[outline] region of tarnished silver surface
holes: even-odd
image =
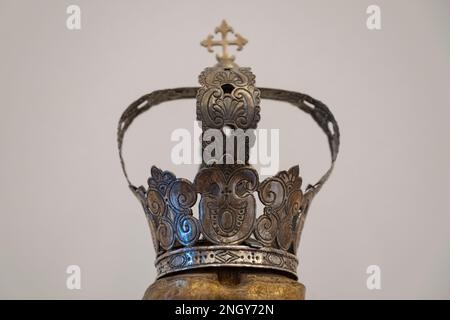
[[[158,257],[155,263],[157,271],[159,277],[175,272],[191,269],[209,267],[249,267],[269,269],[287,272],[296,277],[298,262],[296,256],[282,250],[263,248],[252,248],[245,246],[229,246],[217,245],[215,246],[202,246],[190,248],[184,248],[168,252]]]
[[[301,190],[302,180],[297,166],[259,182],[256,171],[247,166],[206,166],[200,169],[193,183],[185,179],[176,178],[174,174],[153,167],[148,182],[148,188],[134,186],[128,179],[122,154],[122,145],[125,132],[134,119],[154,105],[166,101],[196,97],[198,88],[181,88],[156,91],[137,100],[124,112],[119,123],[118,134],[119,152],[123,169],[132,190],[143,205],[150,227],[156,251],[158,255],[157,265],[159,277],[173,272],[195,268],[227,265],[274,269],[284,271],[290,274],[296,273],[293,263],[275,264],[256,262],[251,259],[230,260],[224,259],[206,263],[185,260],[180,254],[172,256],[172,252],[187,252],[192,256],[203,256],[195,248],[221,246],[245,248],[251,252],[273,252],[279,254],[280,250],[287,255],[282,258],[295,257],[304,223],[311,201],[331,174],[339,148],[339,128],[332,114],[324,104],[304,94],[282,90],[261,88],[261,98],[289,102],[312,116],[328,137],[332,161],[331,167],[316,184],[307,186],[305,190]],[[216,210],[219,206],[233,208],[229,203],[241,203],[245,210],[245,216],[234,210]],[[255,210],[256,192],[265,209],[258,218]],[[193,209],[199,193],[201,197],[198,214]],[[239,218],[246,217],[246,222],[244,226],[237,224]],[[162,257],[173,258],[172,264]],[[205,203],[212,203],[210,209]],[[208,249],[215,256],[214,249]],[[221,220],[221,224],[213,223]],[[222,254],[219,249],[219,259]]]
[[[140,196],[148,218],[157,252],[162,253],[181,246],[190,247],[206,241],[218,245],[236,245],[244,243],[257,248],[273,248],[295,253],[295,232],[301,232],[302,215],[306,214],[303,199],[310,199],[303,196],[298,166],[282,172],[259,183],[257,171],[248,166],[232,166],[222,165],[203,167],[197,174],[193,183],[185,179],[176,178],[174,174],[168,171],[163,171],[153,166],[151,171],[152,175],[148,180],[149,187]],[[255,192],[257,192],[261,201],[265,206],[263,214],[256,220],[256,207]],[[199,219],[193,215],[192,209],[197,199],[197,192],[202,196],[199,205]]]
[[[339,150],[340,133],[338,124],[328,107],[320,101],[300,92],[269,88],[259,88],[261,95],[261,99],[265,99],[286,102],[298,108],[302,111],[310,115],[314,121],[318,124],[327,137],[331,155],[331,165],[328,171],[313,185],[308,185],[307,189],[313,189],[315,195],[327,180],[333,169]],[[120,161],[123,173],[131,190],[138,195],[142,193],[130,180],[127,173],[122,150],[123,143],[126,132],[129,127],[138,116],[147,111],[152,107],[160,104],[166,102],[183,99],[192,99],[196,98],[199,87],[181,87],[178,88],[159,90],[144,95],[129,105],[127,109],[122,114],[119,120],[117,131],[117,139]]]
[[[200,236],[200,226],[197,218],[193,217],[191,208],[196,202],[197,198],[197,194],[191,182],[184,179],[178,179],[171,173],[167,171],[162,172],[161,170],[153,166],[151,172],[152,176],[148,180],[149,187],[147,191],[144,205],[148,211],[147,218],[152,226],[151,230],[155,233],[154,238],[157,243],[157,248],[161,247],[164,250],[170,250],[176,242],[182,245],[189,246],[194,244]]]
[[[199,215],[202,226],[203,234],[207,240],[215,244],[238,244],[243,242],[252,232],[256,214],[255,198],[253,194],[258,185],[258,176],[255,170],[247,166],[233,167],[234,169],[228,175],[223,166],[202,167],[195,179],[195,185],[196,189],[202,196],[199,206]]]
[[[243,129],[256,128],[257,124],[260,119],[260,91],[255,86],[255,77],[249,68],[234,68],[226,69],[219,67],[207,68],[200,74],[199,79],[201,86],[197,94],[197,120],[201,121],[203,128],[209,128],[220,129],[227,125],[235,129],[238,128]]]
[[[201,121],[202,131],[202,154],[209,145],[215,148],[217,147],[215,139],[211,139],[209,135],[212,129],[220,130],[219,133],[224,143],[220,155],[216,155],[213,159],[207,159],[203,158],[204,164],[211,164],[211,160],[222,163],[234,163],[247,164],[249,159],[249,150],[254,145],[255,137],[254,131],[260,119],[260,92],[255,86],[255,77],[249,68],[224,68],[219,66],[207,68],[200,74],[199,79],[201,86],[197,93],[197,120]],[[232,154],[227,150],[227,146],[236,144],[238,148],[237,154]],[[224,131],[225,126],[234,130],[234,136],[227,136]],[[238,137],[239,142],[235,143],[235,136]]]
[[[260,200],[265,206],[263,215],[259,217],[255,227],[255,235],[257,239],[267,246],[274,246],[274,240],[279,248],[288,251],[291,247],[299,221],[299,217],[302,213],[302,208],[303,193],[301,189],[302,180],[299,176],[299,167],[296,166],[286,171],[279,172],[276,176],[264,180],[260,186],[258,191]],[[297,248],[293,248],[294,252]]]
[[[298,166],[279,173],[274,177],[265,179],[260,186],[257,173],[253,168],[246,166],[222,166],[207,166],[199,170],[193,184],[185,179],[176,178],[174,174],[152,167],[151,176],[148,180],[149,188],[140,195],[152,233],[155,247],[160,256],[156,263],[158,276],[185,269],[223,265],[266,267],[273,269],[282,270],[295,274],[297,263],[293,259],[296,248],[291,246],[295,237],[295,232],[301,232],[301,225],[304,206],[302,206],[303,194],[301,190],[301,179],[298,175]],[[257,191],[264,206],[264,214],[256,220],[256,202],[253,194]],[[197,192],[202,196],[199,205],[199,219],[193,216],[192,208],[197,199]],[[189,248],[185,250],[176,249],[184,246]],[[248,246],[237,246],[242,243]],[[210,246],[203,245],[210,242]]]
[[[228,45],[235,45],[241,48],[247,41],[237,33],[234,40],[229,40],[226,34],[235,32],[224,22],[215,30],[222,35],[222,40],[213,40],[212,35],[201,43],[211,51],[213,46],[222,46],[222,56],[217,56],[219,63],[213,67],[205,69],[199,76],[200,88],[181,88],[156,91],[140,98],[129,106],[120,118],[118,130],[118,146],[122,167],[130,187],[143,206],[151,231],[157,256],[156,265],[159,277],[183,270],[210,267],[251,267],[283,271],[296,276],[297,263],[296,254],[305,220],[312,200],[331,174],[339,150],[339,128],[331,112],[322,102],[300,93],[274,89],[256,89],[255,77],[249,68],[241,68],[234,63],[234,57],[227,52]],[[196,115],[202,126],[202,137],[210,130],[218,130],[219,150],[215,149],[220,156],[212,161],[204,160],[193,182],[176,177],[173,173],[152,167],[147,188],[132,186],[126,172],[122,152],[124,134],[135,118],[153,106],[166,101],[196,97]],[[289,102],[312,116],[328,138],[332,159],[330,168],[316,184],[307,186],[303,191],[298,165],[260,182],[257,172],[248,163],[252,137],[246,132],[255,129],[260,119],[260,98]],[[241,140],[245,154],[243,158],[234,156],[232,163],[225,161],[231,153],[226,146],[236,136],[226,137],[225,126],[244,132],[246,140]],[[203,151],[217,141],[201,139]],[[262,212],[256,212],[257,195],[264,208]],[[198,211],[194,209],[198,199]]]

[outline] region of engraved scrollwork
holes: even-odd
[[[259,196],[261,201],[266,207],[267,211],[272,211],[279,208],[284,202],[286,193],[286,188],[284,184],[280,179],[274,178],[270,178],[263,181],[260,186],[259,191]]]
[[[223,170],[223,166],[214,166],[201,169],[197,175],[194,182],[196,189],[202,196],[199,206],[200,219],[204,236],[213,243],[237,244],[242,242],[251,234],[255,218],[255,199],[252,194],[256,189],[258,185],[258,176],[256,171],[250,167],[242,166],[236,167],[228,174]]]
[[[257,221],[254,234],[256,238],[266,245],[272,245],[275,238],[278,247],[284,250],[289,250],[294,239],[294,220],[298,215],[301,207],[303,195],[301,189],[301,179],[299,176],[299,168],[296,166],[288,170],[279,172],[276,176],[268,178],[261,183],[258,191],[261,202],[265,205],[264,213]],[[276,229],[271,226],[276,221]]]
[[[271,268],[296,275],[297,263],[295,255],[311,201],[330,176],[339,150],[339,128],[333,115],[323,103],[309,96],[296,92],[267,88],[255,89],[254,76],[249,69],[239,68],[236,64],[223,65],[205,70],[200,77],[201,88],[194,87],[159,90],[146,95],[133,102],[122,115],[119,121],[117,138],[121,165],[130,188],[143,206],[151,231],[158,257],[156,263],[159,277],[182,270],[193,268],[232,266]],[[259,117],[259,106],[260,92],[263,99],[268,99],[287,102],[308,113],[327,135],[332,158],[332,166],[318,182],[307,187],[304,194],[300,191],[301,180],[298,176],[298,166],[263,181],[257,189],[258,181],[253,178],[256,174],[249,173],[244,179],[241,175],[231,187],[231,177],[237,169],[235,165],[222,166],[219,170],[198,178],[194,186],[188,180],[178,179],[170,172],[152,168],[147,189],[135,186],[128,177],[122,152],[124,135],[136,117],[158,104],[167,101],[197,97],[197,118],[203,122],[203,129],[218,128],[228,125],[233,129],[256,127]],[[263,215],[256,219],[253,192],[256,188],[265,207]],[[196,191],[201,192],[200,215],[205,220],[200,220],[193,216],[191,208],[196,202]]]
[[[158,190],[153,189],[149,189],[147,193],[147,206],[150,213],[156,216],[163,216],[165,212],[166,208],[164,200]]]
[[[197,96],[197,120],[202,121],[203,129],[212,128],[219,129],[228,124],[234,128],[246,129],[255,128],[260,119],[260,91],[254,87],[254,77],[249,68],[234,68],[230,69],[216,68],[208,68],[200,74],[199,81],[202,86],[198,91]]]
[[[156,230],[156,237],[164,250],[170,250],[174,245],[176,240],[183,245],[189,246],[195,243],[198,239],[200,235],[200,229],[197,218],[193,217],[191,207],[196,203],[197,195],[192,183],[184,179],[178,179],[171,173],[167,171],[163,171],[153,166],[151,170],[152,175],[148,180],[149,189],[147,190],[146,205],[153,218],[151,222]]]
[[[217,267],[236,266],[249,267],[251,266],[279,270],[290,273],[295,276],[298,263],[297,258],[293,254],[275,249],[257,249],[239,246],[201,246],[190,248],[184,248],[168,252],[159,257],[156,262],[158,273],[158,277],[174,272],[194,268],[201,268],[210,266]]]
[[[186,263],[188,260],[186,256],[187,255],[174,255],[168,262],[170,267],[174,269],[183,267]]]
[[[257,218],[254,234],[256,238],[262,243],[267,246],[269,246],[273,243],[276,238],[278,230],[278,222],[276,216],[269,214],[265,214]]]
[[[163,171],[156,167],[157,166],[152,166],[151,171],[151,176],[148,180],[148,184],[150,188],[153,188],[157,190],[161,195],[165,195],[168,187],[176,178],[173,173],[172,173],[168,171]]]
[[[255,77],[250,68],[205,68],[205,70],[200,74],[199,79],[199,83],[204,87],[217,87],[227,83],[230,83],[238,87],[251,86],[255,85]]]
[[[197,195],[194,186],[188,180],[182,179],[178,179],[174,182],[173,182],[168,193],[171,207],[178,211],[182,211],[189,210],[195,203],[197,199]]]
[[[159,241],[163,249],[168,250],[173,246],[175,238],[174,235],[172,222],[168,218],[164,217],[160,220],[157,230],[157,238]]]
[[[199,223],[197,219],[189,215],[179,215],[176,221],[176,235],[178,240],[181,244],[185,246],[189,246],[193,244],[198,240],[200,233],[200,228]]]

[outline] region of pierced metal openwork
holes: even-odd
[[[131,104],[121,116],[118,128],[118,148],[123,171],[131,189],[143,206],[150,227],[157,256],[155,263],[159,277],[175,272],[197,268],[238,266],[271,269],[285,272],[296,277],[298,261],[296,256],[304,223],[312,200],[331,174],[339,149],[339,127],[334,117],[325,104],[305,94],[277,89],[255,87],[255,77],[249,68],[241,68],[234,64],[234,57],[230,56],[226,49],[228,45],[234,44],[241,48],[247,41],[237,34],[234,41],[227,40],[226,35],[234,31],[224,22],[215,30],[223,35],[221,42],[214,42],[211,36],[201,43],[209,49],[221,44],[224,52],[216,66],[205,69],[199,76],[200,88],[193,87],[159,90],[145,95]],[[318,182],[303,189],[298,165],[261,181],[256,170],[249,165],[247,155],[243,163],[211,163],[204,161],[193,181],[178,178],[172,173],[153,166],[146,186],[135,187],[128,178],[122,153],[124,134],[135,118],[155,105],[168,101],[187,98],[197,100],[197,120],[202,122],[203,135],[209,129],[223,130],[225,126],[245,130],[256,129],[260,118],[260,100],[268,99],[288,102],[311,116],[327,136],[331,153],[331,167]],[[257,211],[257,202],[262,204],[262,212]],[[247,154],[252,143],[247,143],[245,149]],[[203,143],[202,148],[206,148],[209,143]]]

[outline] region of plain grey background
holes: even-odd
[[[131,101],[152,90],[181,86],[196,86],[198,73],[215,63],[214,56],[198,45],[224,18],[250,42],[236,57],[239,65],[252,67],[258,86],[275,87],[305,92],[327,103],[339,121],[342,137],[341,149],[334,173],[312,205],[300,244],[300,281],[306,285],[308,299],[450,298],[449,166],[450,3],[446,1],[186,1],[0,1],[0,90],[1,94],[0,141],[0,298],[77,299],[115,298],[140,299],[155,276],[153,248],[149,231],[140,205],[129,191],[121,174],[116,146],[116,126],[120,114]],[[192,180],[197,165],[176,166],[170,162],[170,133],[177,128],[194,128],[195,101],[182,101],[155,108],[136,122],[126,139],[126,155],[132,181],[144,185],[152,163]],[[260,128],[280,128],[280,170],[299,163],[305,185],[317,180],[329,163],[328,147],[325,138],[309,117],[281,103],[263,101]],[[75,32],[66,28],[66,7],[75,3],[81,7],[82,29]],[[82,273],[82,290],[67,290],[66,285],[66,267],[73,264],[80,265]],[[380,5],[382,30],[372,31],[366,28],[366,8],[372,4]],[[368,290],[366,268],[374,264],[381,267],[382,290]]]

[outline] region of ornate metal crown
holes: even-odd
[[[205,69],[199,76],[200,88],[193,87],[159,90],[143,96],[131,104],[121,116],[118,128],[118,142],[121,164],[130,187],[143,206],[150,227],[157,256],[156,265],[158,277],[184,270],[209,267],[240,267],[263,268],[281,271],[296,277],[298,261],[296,255],[303,227],[311,202],[331,173],[339,149],[339,128],[334,116],[323,103],[305,94],[277,89],[255,87],[255,77],[249,68],[242,68],[236,65],[233,56],[228,53],[228,46],[235,45],[239,51],[248,41],[240,35],[235,33],[225,21],[214,31],[223,37],[218,41],[211,35],[200,43],[212,52],[214,46],[222,46],[222,55],[217,55],[218,63],[213,67]],[[166,101],[196,97],[197,103],[197,120],[201,121],[203,141],[202,148],[205,153],[219,139],[208,139],[208,129],[221,130],[224,149],[214,154],[213,161],[203,158],[203,162],[193,182],[177,177],[172,173],[152,167],[147,188],[133,186],[127,175],[122,154],[122,145],[125,132],[135,118],[153,106]],[[327,136],[331,153],[331,167],[317,183],[303,189],[298,165],[259,182],[258,172],[249,165],[249,150],[253,145],[252,133],[260,119],[260,99],[270,99],[288,102],[311,115]],[[242,137],[241,150],[243,157],[231,156],[225,145],[231,139],[238,140]],[[229,136],[223,131],[227,126],[242,134]],[[256,193],[264,208],[260,214],[256,208]],[[199,197],[198,214],[193,209]],[[226,37],[231,33],[235,37],[232,41]]]

